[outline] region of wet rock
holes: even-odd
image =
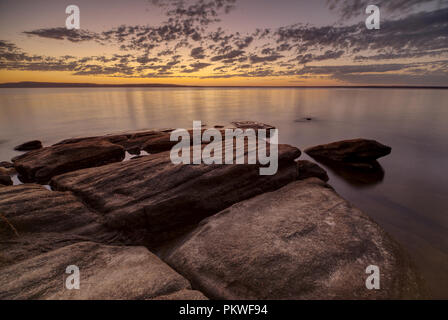
[[[162,259],[187,278],[191,283],[208,297],[216,299],[388,299],[421,298],[420,283],[408,257],[397,243],[393,240],[375,223],[359,210],[343,199],[329,186],[319,179],[311,178],[291,183],[275,192],[266,193],[236,204],[205,220],[193,231],[177,242],[170,245],[159,252]],[[365,268],[373,264],[380,268],[381,290],[368,290],[365,284],[367,276]]]
[[[330,179],[329,178],[326,171],[318,165],[310,161],[306,160],[299,160],[298,162],[297,160],[298,174],[298,180],[303,180],[311,177],[315,177],[320,179],[326,182]]]
[[[254,121],[236,121],[231,123],[234,125],[235,125],[235,127],[242,129],[252,129],[256,130],[261,129],[269,130],[271,129],[275,129],[275,127],[271,125],[258,122]]]
[[[105,141],[82,141],[77,143],[61,144],[52,146],[29,152],[14,159],[14,164],[20,179],[24,182],[33,182],[46,183],[54,176],[60,174],[84,168],[100,166],[106,164],[123,160],[125,152],[122,146]]]
[[[299,119],[298,119],[293,122],[309,122],[315,119],[311,117],[304,117]]]
[[[129,148],[127,151],[132,155],[134,155],[139,156],[141,152],[139,147],[131,147],[133,148]]]
[[[387,155],[391,153],[391,147],[382,144],[374,140],[360,139],[354,139],[352,140],[345,140],[317,146],[306,149],[305,152],[310,156],[316,159],[321,159],[354,164],[374,161],[379,158]]]
[[[29,141],[15,147],[14,150],[21,151],[27,151],[34,150],[42,148],[42,144],[41,141],[37,140],[31,140],[33,141]]]
[[[7,170],[3,168],[0,168],[0,184],[5,185],[12,185],[13,183],[13,182]]]
[[[151,246],[172,237],[179,229],[181,233],[205,217],[213,214],[235,203],[264,192],[274,190],[296,179],[297,171],[295,160],[300,154],[299,149],[286,145],[279,145],[279,165],[277,173],[271,176],[262,176],[259,171],[260,165],[218,164],[208,165],[204,164],[196,165],[172,164],[169,152],[153,154],[130,161],[112,164],[96,168],[81,170],[57,176],[52,179],[51,184],[55,190],[70,190],[97,212],[103,214],[109,226],[122,230],[130,230],[133,237],[140,236],[146,245]]]
[[[105,243],[111,243],[120,239],[117,233],[106,229],[101,222],[101,217],[93,213],[83,204],[69,192],[53,192],[40,185],[32,184],[20,185],[0,188],[0,213],[2,217],[0,221],[0,266],[9,265],[20,261],[64,246],[83,241],[93,241]]]
[[[0,299],[68,299],[72,300],[97,299],[148,299],[175,294],[177,292],[191,289],[189,282],[169,267],[153,254],[143,247],[106,246],[90,242],[81,242],[42,254],[7,267],[0,269],[2,276],[0,280]],[[67,276],[66,267],[74,264],[80,271],[80,290],[68,290],[65,286],[65,281]]]
[[[6,168],[4,169],[14,168],[14,164],[10,162],[6,161],[1,161],[0,164],[0,168]]]
[[[170,141],[170,133],[168,133],[160,136],[156,136],[149,139],[142,145],[142,149],[147,152],[150,153],[158,153],[166,151],[171,150],[172,147],[178,143],[178,141]]]

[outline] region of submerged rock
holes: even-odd
[[[0,299],[68,299],[72,300],[97,299],[150,299],[170,295],[175,298],[176,292],[180,298],[185,294],[185,290],[191,289],[189,282],[177,273],[144,247],[129,247],[107,246],[89,242],[81,242],[30,258],[14,265],[0,269],[2,276],[0,280]],[[66,267],[74,264],[80,271],[80,290],[69,290],[65,287],[67,274]]]
[[[14,164],[20,179],[24,182],[33,182],[46,183],[54,176],[60,174],[88,167],[94,167],[123,160],[125,156],[125,152],[122,146],[105,141],[83,141],[74,143],[56,145],[29,152],[14,159]]]
[[[327,172],[322,168],[318,165],[310,161],[306,160],[299,160],[298,162],[297,160],[298,174],[298,180],[303,180],[311,177],[315,177],[327,182],[329,179]]]
[[[192,285],[213,299],[392,299],[421,298],[419,280],[402,248],[363,213],[343,199],[328,185],[315,177],[306,180],[293,182],[274,192],[266,193],[236,204],[205,220],[193,231],[177,242],[166,247],[159,253],[162,259],[191,281]],[[380,268],[381,290],[368,290],[365,283],[368,276],[365,269],[372,264]]]
[[[42,144],[41,141],[37,140],[32,140],[19,145],[14,148],[14,150],[21,151],[27,151],[34,150],[42,148]]]
[[[313,158],[348,163],[357,163],[370,162],[387,155],[391,153],[391,147],[382,144],[374,140],[360,139],[355,139],[351,140],[345,140],[322,145],[314,146],[303,151]]]
[[[141,229],[140,236],[146,240],[145,244],[152,245],[171,237],[178,229],[182,232],[202,219],[240,201],[264,192],[274,190],[296,179],[298,174],[295,160],[300,154],[299,149],[286,145],[279,145],[279,165],[277,173],[271,176],[261,176],[259,171],[260,165],[219,164],[205,165],[172,164],[169,151],[150,155],[130,161],[112,164],[96,168],[81,170],[53,177],[51,184],[55,190],[68,190],[73,192],[93,209],[105,217],[109,226],[130,231],[133,237],[137,237]]]

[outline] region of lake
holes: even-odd
[[[238,120],[253,120],[275,125],[279,130],[279,142],[297,146],[302,150],[310,146],[344,139],[361,138],[374,139],[392,147],[392,153],[379,161],[385,174],[361,181],[325,166],[330,176],[330,183],[337,192],[368,214],[408,250],[435,298],[448,298],[448,167],[448,106],[448,90],[410,89],[314,89],[292,88],[60,88],[18,89],[0,89],[0,161],[7,160],[20,153],[14,151],[13,147],[28,140],[37,139],[48,145],[69,137],[93,135],[147,128],[190,128],[194,119],[211,126]]]

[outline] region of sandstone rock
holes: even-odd
[[[208,300],[200,291],[192,290],[181,290],[174,293],[167,295],[160,296],[152,299],[153,300]]]
[[[104,215],[109,226],[120,229],[131,230],[134,237],[138,235],[138,230],[141,229],[141,236],[152,244],[163,241],[165,234],[169,239],[172,233],[179,228],[183,230],[188,226],[193,225],[205,217],[213,214],[237,202],[267,191],[274,190],[296,179],[297,175],[296,163],[294,161],[300,154],[299,149],[286,145],[279,145],[279,167],[276,175],[268,176],[260,176],[259,165],[205,165],[174,165],[170,159],[169,152],[154,154],[129,161],[69,173],[54,177],[50,183],[55,190],[67,190],[72,191],[95,211]]]
[[[345,140],[323,145],[320,145],[306,149],[305,153],[316,159],[320,159],[348,163],[357,163],[370,162],[387,155],[391,153],[391,148],[373,140],[361,139],[355,139],[351,140]]]
[[[255,129],[253,130],[263,129],[267,130],[271,129],[275,129],[275,127],[274,126],[258,122],[252,121],[235,121],[231,123],[236,126],[235,127],[242,129]]]
[[[166,129],[164,130],[146,130],[126,132],[118,134],[115,134],[99,136],[84,137],[74,138],[67,139],[59,142],[56,145],[77,143],[82,142],[105,141],[122,146],[125,150],[132,154],[138,154],[143,144],[148,140],[152,138],[165,135],[173,129]]]
[[[319,179],[312,178],[294,182],[274,192],[266,193],[236,204],[205,220],[192,232],[176,243],[168,246],[159,253],[162,259],[187,278],[191,283],[208,297],[218,299],[387,299],[420,298],[419,281],[406,255],[398,244],[362,212],[337,195],[333,189]],[[370,264],[380,267],[381,290],[368,290],[365,285],[366,269]]]
[[[170,132],[159,136],[156,136],[146,140],[146,142],[142,145],[142,149],[147,152],[150,153],[157,153],[166,151],[171,150],[172,147],[178,143],[177,141],[170,141]]]
[[[330,179],[329,178],[326,171],[318,165],[310,161],[306,160],[299,160],[298,162],[297,160],[298,172],[298,180],[303,180],[311,177],[315,177],[320,179],[326,182]]]
[[[0,168],[0,184],[5,185],[12,185],[13,183],[9,174],[7,170],[3,168]]]
[[[42,148],[42,144],[41,141],[37,140],[31,140],[33,141],[29,141],[15,147],[14,149],[18,151],[27,151],[34,150]]]
[[[62,192],[50,191],[42,186],[34,184],[26,184],[15,186],[0,188],[0,213],[4,219],[0,219],[0,266],[9,265],[45,252],[74,243],[84,241],[94,241],[106,243],[117,241],[119,237],[116,232],[109,231],[102,224],[99,217],[90,211],[77,199],[70,192]]]
[[[0,168],[4,168],[8,169],[10,168],[14,168],[14,164],[10,162],[6,161],[1,161],[0,164]]]
[[[179,291],[191,288],[189,282],[177,273],[144,247],[129,247],[107,246],[89,242],[82,242],[52,251],[1,269],[0,286],[0,299],[68,299],[72,300],[95,299],[148,299],[173,294]],[[66,267],[75,264],[80,270],[80,290],[67,290],[65,287]]]
[[[21,180],[25,182],[33,182],[46,183],[54,176],[60,174],[84,168],[100,166],[106,164],[123,160],[125,153],[124,149],[120,146],[106,141],[82,141],[77,143],[63,144],[52,146],[29,152],[14,159],[14,164]]]

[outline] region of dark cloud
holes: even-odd
[[[62,28],[55,28],[39,29],[31,31],[24,31],[25,34],[32,36],[37,36],[39,37],[59,40],[67,40],[73,42],[87,41],[96,40],[104,40],[99,34],[86,30],[77,30],[75,29],[69,30],[66,28],[60,27]]]
[[[242,50],[233,50],[228,53],[222,55],[218,55],[211,58],[211,61],[218,61],[228,59],[233,59],[241,56],[244,55],[245,52]]]
[[[196,59],[203,59],[205,58],[204,49],[201,47],[196,47],[191,50],[190,56]]]
[[[269,62],[273,62],[283,57],[282,55],[274,54],[267,56],[262,56],[254,55],[250,56],[250,62],[256,64],[256,63]]]
[[[365,11],[368,5],[374,4],[378,6],[381,10],[385,10],[389,12],[399,12],[400,14],[408,12],[416,7],[423,5],[432,3],[437,5],[440,7],[447,5],[448,1],[444,0],[376,0],[373,2],[369,0],[327,0],[327,4],[330,9],[336,11],[340,13],[342,19],[348,19],[354,17],[354,16],[365,15]]]

